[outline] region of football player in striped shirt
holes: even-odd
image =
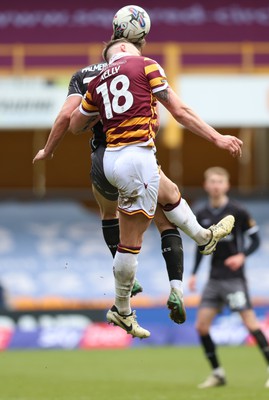
[[[142,338],[150,336],[150,332],[138,325],[130,304],[130,290],[136,274],[137,258],[141,248],[143,235],[155,213],[157,204],[159,184],[159,173],[155,158],[155,146],[154,141],[157,129],[156,104],[158,99],[169,110],[176,120],[198,135],[212,142],[217,146],[228,151],[234,156],[240,156],[242,143],[237,137],[219,134],[183,103],[169,86],[164,72],[157,62],[141,55],[140,50],[133,44],[123,39],[109,41],[104,51],[104,57],[108,64],[100,74],[89,83],[88,90],[79,108],[72,113],[70,127],[73,133],[80,133],[93,124],[101,117],[106,134],[107,146],[104,157],[104,172],[109,182],[119,189],[120,241],[113,265],[116,291],[115,304],[107,313],[107,320],[121,327],[134,336]],[[231,232],[234,222],[233,216],[227,216],[215,226],[202,230],[188,206],[180,197],[177,203],[169,206],[164,212],[169,221],[185,231],[198,242],[204,254],[208,254],[214,250],[218,241]],[[179,216],[182,224],[175,223]],[[182,217],[186,222],[186,227],[182,221]]]

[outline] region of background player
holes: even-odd
[[[216,351],[216,347],[209,332],[213,319],[220,311],[224,305],[228,305],[231,311],[238,311],[244,324],[256,341],[264,356],[267,364],[269,365],[269,350],[268,343],[261,329],[251,304],[245,275],[244,266],[246,257],[251,254],[258,248],[260,241],[258,233],[258,227],[248,211],[239,203],[229,199],[227,194],[229,189],[229,173],[221,167],[213,167],[206,170],[204,174],[204,188],[208,195],[208,203],[199,210],[196,214],[199,222],[205,226],[213,224],[220,218],[231,213],[235,216],[235,226],[230,236],[219,242],[218,246],[212,257],[210,275],[203,291],[196,321],[196,328],[200,337],[201,344],[212,369],[212,373],[198,388],[208,388],[226,384],[225,370],[221,367]],[[202,256],[200,252],[196,252],[196,257],[192,275],[189,280],[189,290],[196,290],[196,276]],[[266,383],[266,387],[269,388],[269,378]]]

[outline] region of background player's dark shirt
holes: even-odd
[[[69,85],[67,97],[74,95],[81,95],[83,98],[86,93],[89,81],[100,73],[107,64],[105,63],[99,63],[97,64],[93,64],[83,68],[75,73],[70,80]],[[103,125],[100,121],[92,128],[93,134],[91,141],[91,146],[93,151],[101,144],[106,146],[106,137],[103,131]]]
[[[208,204],[196,212],[197,219],[202,226],[206,228],[213,224],[216,224],[224,217],[231,214],[235,217],[235,225],[230,235],[223,239],[219,242],[215,251],[212,256],[210,274],[210,278],[215,279],[233,279],[239,277],[245,279],[244,270],[244,265],[236,271],[234,271],[224,265],[224,260],[230,256],[234,255],[241,252],[245,253],[247,248],[246,239],[247,234],[249,234],[249,238],[257,243],[253,247],[253,251],[257,248],[259,244],[257,232],[258,230],[256,223],[245,208],[240,204],[238,202],[229,200],[229,201],[225,207],[216,209],[212,208]],[[201,260],[197,253],[196,262],[196,271]]]

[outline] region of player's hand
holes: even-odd
[[[189,279],[188,284],[189,290],[193,292],[196,291],[196,275],[191,275]]]
[[[50,160],[53,156],[53,154],[51,153],[46,153],[44,149],[40,149],[36,155],[33,160],[33,164],[37,161],[38,161],[50,158]]]
[[[230,154],[234,157],[241,157],[242,155],[242,150],[243,142],[238,138],[234,136],[228,135],[220,135],[220,136],[217,140],[216,145],[221,148],[229,151]]]
[[[243,253],[239,253],[237,254],[229,257],[224,261],[224,265],[229,268],[233,271],[234,271],[238,270],[244,263],[245,261],[245,256]]]

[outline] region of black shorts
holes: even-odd
[[[116,201],[118,198],[118,189],[109,183],[105,176],[104,172],[103,163],[103,159],[105,150],[105,146],[99,145],[93,153],[92,151],[91,158],[92,162],[91,169],[91,175],[92,183],[101,195],[108,200],[112,201]]]
[[[247,286],[245,280],[238,278],[233,279],[221,280],[211,279],[207,283],[203,291],[201,300],[200,304],[200,308],[213,308],[221,310],[225,304],[230,308],[231,311],[241,311],[252,308]]]

